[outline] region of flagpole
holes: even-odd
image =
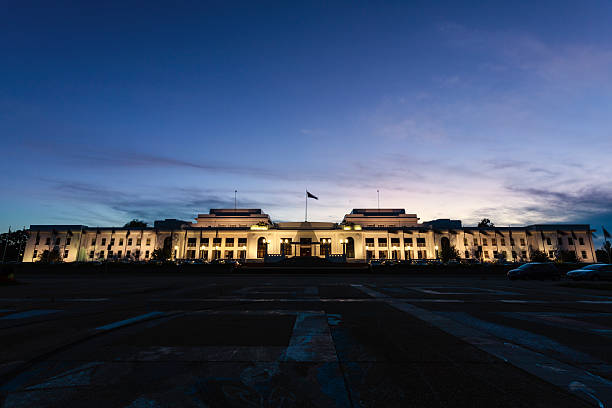
[[[608,251],[608,263],[612,263],[612,248],[608,247],[608,245],[604,245],[607,247]],[[606,244],[608,243],[608,239],[609,233],[605,229],[603,225],[602,226],[602,231],[604,235],[604,239]]]
[[[306,189],[305,200],[305,222],[307,222],[307,213],[308,193]]]

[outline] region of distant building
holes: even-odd
[[[136,227],[90,227],[83,225],[30,225],[31,233],[25,251],[24,262],[33,262],[45,251],[58,250],[66,262],[117,259],[150,260],[155,249],[165,247],[171,250],[173,259],[199,259],[210,260],[222,258],[258,260],[300,256],[326,257],[351,261],[362,261],[370,259],[436,259],[440,249],[448,245],[456,248],[462,258],[491,262],[501,258],[528,261],[533,250],[544,251],[552,260],[560,250],[571,251],[583,262],[596,262],[591,231],[589,224],[540,224],[521,227],[497,227],[491,228],[463,227],[460,220],[440,219],[420,223],[416,214],[407,214],[404,209],[355,209],[345,216],[341,223],[319,222],[274,222],[260,209],[211,209],[208,214],[198,214],[195,223],[171,219],[155,222],[153,227],[142,228]]]

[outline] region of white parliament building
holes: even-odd
[[[407,214],[404,209],[353,209],[340,223],[324,222],[274,222],[260,209],[211,209],[208,214],[199,214],[194,222],[169,219],[155,222],[153,227],[90,227],[83,225],[31,225],[29,238],[24,255],[24,262],[35,262],[44,251],[58,250],[66,262],[80,261],[121,260],[147,261],[151,259],[154,249],[168,248],[173,259],[240,259],[251,261],[277,260],[292,257],[317,257],[350,262],[361,262],[373,259],[394,259],[401,260],[434,259],[438,257],[438,250],[450,244],[458,250],[461,258],[492,262],[504,256],[507,260],[528,261],[531,253],[535,249],[545,252],[552,259],[559,250],[573,251],[582,262],[595,262],[595,253],[590,226],[586,224],[539,224],[520,227],[493,227],[489,228],[463,227],[460,220],[440,219],[421,223],[416,214]]]

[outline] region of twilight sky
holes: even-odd
[[[336,222],[353,207],[376,207],[376,190],[381,189],[381,207],[402,207],[425,220],[436,218],[462,219],[467,226],[486,216],[499,225],[553,222],[588,222],[596,229],[612,220],[612,1],[476,1],[320,2],[178,2],[172,7],[151,2],[5,2],[0,16],[0,230],[43,223],[119,225],[131,219],[192,218],[212,207],[233,207],[233,191],[238,189],[238,207],[261,207],[276,220],[303,220],[305,188],[321,198],[309,201],[309,219]]]

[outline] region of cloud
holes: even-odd
[[[612,85],[610,74],[612,70],[612,49],[592,44],[578,43],[573,43],[552,44],[528,32],[513,30],[486,31],[474,29],[451,22],[445,22],[437,25],[438,31],[444,35],[448,44],[454,47],[477,52],[488,56],[487,61],[481,64],[481,68],[507,76],[510,70],[517,70],[531,74],[538,78],[556,86],[568,89],[578,85],[599,86],[606,85]]]

